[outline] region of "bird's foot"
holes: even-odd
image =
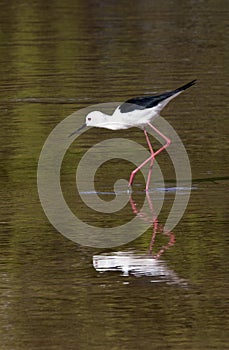
[[[132,186],[136,171],[135,170],[133,171],[132,172],[130,176],[128,187],[131,188],[131,186]]]
[[[128,187],[127,192],[130,196],[131,195],[133,191],[131,185],[129,183]]]

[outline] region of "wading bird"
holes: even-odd
[[[196,80],[194,80],[174,90],[160,94],[151,96],[136,97],[128,100],[117,107],[112,115],[108,115],[99,111],[90,112],[86,117],[86,123],[84,124],[78,129],[68,136],[72,136],[86,126],[103,128],[115,130],[127,129],[133,127],[139,127],[143,129],[151,155],[131,173],[129,181],[129,188],[132,184],[136,173],[146,164],[151,161],[150,168],[146,185],[146,190],[148,192],[153,162],[156,156],[169,146],[171,142],[171,140],[163,134],[155,127],[150,123],[159,115],[161,111],[168,103],[171,100],[190,87],[195,84]],[[148,126],[152,129],[164,139],[165,143],[161,148],[154,152],[145,127]]]

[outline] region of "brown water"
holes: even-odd
[[[228,78],[228,1],[131,1],[73,1],[56,1],[47,2],[1,2],[0,7],[1,29],[0,51],[1,171],[0,241],[1,251],[0,346],[2,350],[70,349],[228,349],[227,277],[228,197]],[[163,111],[163,115],[179,134],[188,152],[192,168],[193,182],[191,199],[182,220],[170,235],[156,234],[153,252],[149,253],[154,227],[149,228],[142,236],[127,245],[111,249],[97,249],[78,245],[64,237],[51,226],[43,212],[37,193],[36,176],[37,163],[44,141],[55,126],[74,111],[92,104],[121,100],[151,92],[162,92],[194,79],[198,78],[198,84],[173,102]],[[80,156],[77,144],[73,144],[66,159],[62,182],[63,189],[74,207],[74,161]],[[113,190],[113,178],[121,178],[120,173],[128,176],[133,167],[120,161],[113,164],[111,175],[108,166],[104,168],[97,180],[99,190]],[[91,128],[81,140],[81,152],[102,138],[115,136],[110,130],[99,133]],[[164,153],[159,161],[169,187],[174,186],[174,175]],[[145,145],[144,134],[137,129],[130,129],[126,132],[117,132],[117,137],[127,136]],[[138,210],[144,197],[142,178],[138,176],[135,187],[141,189],[133,195]],[[108,218],[116,224],[134,215],[130,205],[116,217]],[[169,190],[166,203],[159,218],[159,225],[164,223],[174,195]],[[95,225],[108,226],[107,219],[101,215],[91,214]],[[89,215],[87,207],[83,206],[77,209],[80,216],[87,219]],[[160,255],[158,261],[149,257]]]

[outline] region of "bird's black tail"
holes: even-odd
[[[186,90],[187,89],[196,83],[197,80],[196,79],[180,87],[175,90],[174,89],[174,93],[180,92]]]

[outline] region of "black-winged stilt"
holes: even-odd
[[[174,90],[157,95],[150,96],[136,97],[128,100],[117,107],[112,115],[108,115],[99,111],[90,112],[86,117],[86,123],[84,124],[78,129],[68,136],[71,136],[87,126],[104,128],[114,130],[127,129],[133,127],[139,127],[143,129],[151,155],[131,173],[129,181],[129,187],[132,185],[135,175],[143,166],[149,162],[151,162],[146,186],[146,190],[148,192],[153,162],[156,156],[169,146],[172,141],[151,124],[152,120],[159,116],[161,111],[168,103],[171,100],[190,87],[195,84],[196,80],[194,80]],[[150,127],[164,139],[166,143],[161,148],[154,152],[145,128],[146,126]]]

